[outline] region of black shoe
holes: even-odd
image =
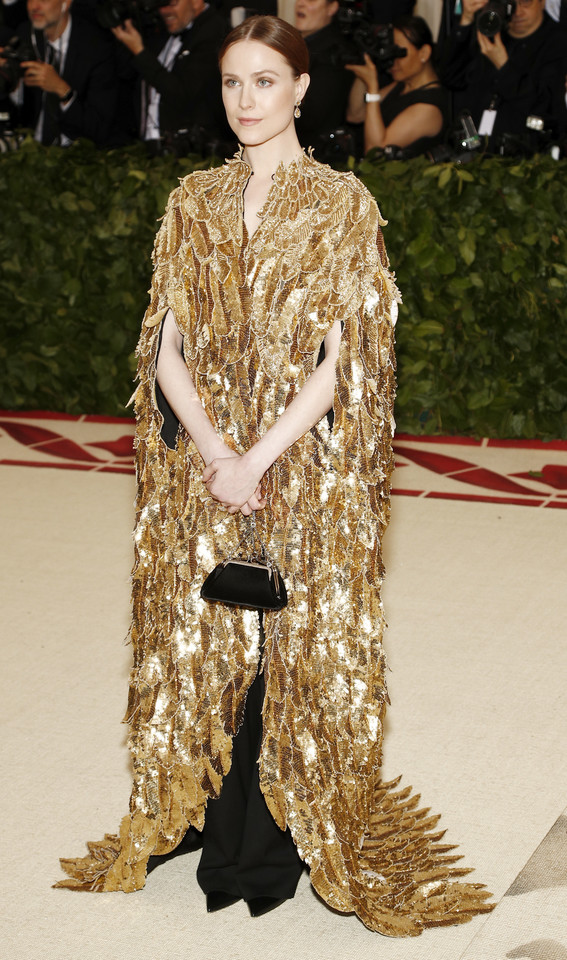
[[[279,898],[267,896],[258,896],[247,901],[248,908],[251,916],[256,917],[261,916],[275,909],[283,903],[289,898]]]
[[[207,912],[215,912],[228,907],[237,902],[241,899],[241,897],[232,895],[223,891],[212,891],[206,894],[206,898]]]

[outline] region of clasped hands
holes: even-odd
[[[209,462],[202,473],[202,479],[210,495],[224,507],[230,515],[239,511],[247,517],[257,510],[264,509],[268,502],[263,496],[261,486],[262,475],[250,461],[246,454],[240,455],[225,445],[223,450]]]

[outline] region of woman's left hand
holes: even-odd
[[[375,64],[366,52],[364,55],[364,64],[349,64],[345,65],[346,69],[354,73],[356,77],[362,80],[370,93],[379,93],[379,87],[378,74]]]
[[[230,514],[240,511],[245,515],[250,515],[253,511],[263,509],[267,502],[262,495],[260,482],[262,477],[258,475],[258,470],[252,466],[245,455],[244,456],[218,457],[212,460],[203,471],[202,479],[212,497],[224,506]]]

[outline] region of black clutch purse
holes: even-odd
[[[244,556],[240,555],[234,556],[219,563],[204,581],[200,593],[201,597],[208,601],[219,602],[232,606],[239,606],[259,610],[279,610],[286,606],[288,599],[285,583],[275,563],[269,558],[265,547],[255,530],[254,516],[252,515],[250,537],[242,540],[237,549],[238,554],[246,553],[246,545],[249,552]]]

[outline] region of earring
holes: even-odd
[[[299,119],[301,116],[301,112],[300,105],[301,101],[299,101],[295,104],[294,115],[295,119]]]

